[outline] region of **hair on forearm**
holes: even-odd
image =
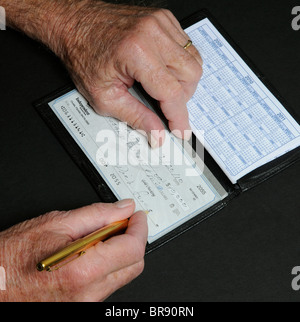
[[[163,8],[167,8],[167,0],[105,0],[105,2],[107,2],[115,4],[125,4],[138,6],[149,7]]]

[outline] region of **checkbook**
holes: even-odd
[[[166,140],[160,149],[150,149],[145,133],[135,130],[116,119],[98,115],[72,83],[34,103],[37,110],[69,154],[85,175],[97,192],[101,202],[113,202],[127,198],[135,199],[136,210],[147,210],[149,230],[147,252],[150,252],[183,233],[221,210],[241,194],[254,187],[298,161],[300,156],[300,129],[295,111],[291,109],[240,49],[234,43],[223,29],[207,11],[203,10],[182,21],[182,26],[201,54],[204,62],[203,69],[203,76],[192,99],[187,104],[190,122],[193,133],[191,140],[187,142],[178,139],[167,127],[167,123],[156,102],[146,94],[139,83],[128,91],[148,108],[159,115],[166,127]]]

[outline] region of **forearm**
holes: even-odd
[[[118,35],[120,32],[130,28],[135,22],[130,22],[127,17],[136,16],[144,16],[153,12],[153,8],[143,8],[132,6],[120,5],[116,5],[97,0],[0,0],[0,6],[5,7],[7,23],[9,27],[23,32],[30,37],[43,43],[51,49],[57,56],[61,58],[68,68],[73,68],[73,66],[69,66],[70,56],[74,55],[80,60],[78,49],[86,49],[86,43],[91,44],[94,40],[95,33],[92,26],[97,25],[97,36],[102,35],[104,37],[98,37],[98,42],[95,48],[89,48],[92,50],[98,47],[97,53],[94,54],[99,58],[104,59],[103,55],[107,50],[107,44],[101,41],[104,38],[110,38],[110,48],[113,42],[117,42]],[[118,26],[114,28],[115,32],[111,31],[112,25],[118,20]],[[76,46],[77,50],[72,51]],[[89,39],[84,38],[89,37]]]
[[[72,17],[90,0],[0,0],[0,6],[5,8],[7,25],[12,28],[23,32],[30,37],[42,42],[57,54],[60,54],[61,48],[67,40],[67,36],[74,27]]]

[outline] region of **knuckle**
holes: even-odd
[[[61,270],[62,275],[63,287],[71,293],[69,294],[73,294],[77,293],[78,289],[82,288],[87,284],[91,282],[90,274],[86,271],[84,271],[79,269],[74,265],[70,264],[70,268],[67,267],[67,266],[62,269]]]
[[[132,256],[134,264],[135,263],[139,263],[139,262],[144,260],[145,252],[145,245],[142,244],[137,238],[133,238],[132,241],[132,253],[131,253],[133,257]]]
[[[132,121],[131,125],[130,123],[129,125],[134,129],[141,129],[141,127],[142,121],[140,117],[135,117]]]
[[[156,10],[154,14],[156,17],[165,19],[167,17],[172,17],[173,15],[170,10],[166,9],[162,9],[164,8]]]
[[[198,51],[197,49],[196,49],[199,62],[199,63],[202,69],[203,65],[203,60],[201,55]]]
[[[88,99],[89,103],[97,113],[104,116],[108,116],[110,112],[113,99],[114,99],[114,94],[112,90],[104,90],[100,87],[93,87],[89,89],[89,95]]]
[[[157,13],[155,14],[144,16],[141,20],[140,25],[141,25],[143,29],[149,30],[151,31],[158,27],[159,21],[158,23]]]
[[[128,118],[128,124],[134,129],[141,129],[142,125],[143,124],[145,120],[145,116],[144,114],[139,112],[136,110],[134,111],[133,111],[129,114],[127,120]]]
[[[144,260],[142,260],[136,264],[135,271],[135,275],[138,276],[143,272],[145,267],[145,263]]]
[[[166,16],[167,15],[169,17],[175,18],[174,14],[169,10],[167,9],[162,9],[162,10]]]
[[[193,73],[193,78],[194,82],[197,82],[198,83],[200,79],[201,78],[203,73],[203,69],[201,65],[199,63],[195,63],[197,64],[194,64]]]
[[[137,254],[136,252],[137,258],[140,261],[144,259],[145,253],[145,245],[143,245],[140,241],[137,248]]]
[[[134,34],[129,34],[123,42],[123,49],[119,51],[119,56],[118,58],[120,63],[119,64],[121,67],[124,63],[124,56],[129,57],[135,57],[135,61],[137,61],[141,58],[148,55],[147,50],[147,42],[145,36],[142,31],[141,32]],[[146,31],[147,37],[149,37],[150,32]]]
[[[189,61],[186,60],[185,73],[186,77],[185,75],[187,81],[193,83],[198,83],[201,77],[202,77],[203,71],[202,67],[200,64],[194,57],[190,56],[189,59]]]
[[[181,98],[183,94],[183,89],[181,84],[177,81],[173,81],[172,83],[167,84],[166,88],[165,89],[165,97],[173,100]]]
[[[140,44],[141,39],[143,39],[139,32],[130,32],[120,41],[118,47],[119,45],[118,51],[123,54],[128,48],[130,48],[136,44]],[[142,25],[141,21],[140,24]]]
[[[203,60],[200,53],[196,47],[194,46],[192,46],[192,52],[191,52],[192,54],[202,67],[203,64]]]
[[[104,203],[100,202],[102,203],[95,203],[90,206],[94,208],[95,208],[95,210],[97,211],[93,212],[95,216],[96,219],[99,215],[101,215],[102,214],[110,208],[114,206],[113,205],[112,203]]]

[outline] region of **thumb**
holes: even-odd
[[[130,199],[126,199],[113,203],[98,203],[74,210],[67,212],[60,221],[60,224],[64,227],[67,234],[74,240],[80,238],[93,232],[111,223],[125,219],[131,217],[135,209],[135,205],[134,200]]]

